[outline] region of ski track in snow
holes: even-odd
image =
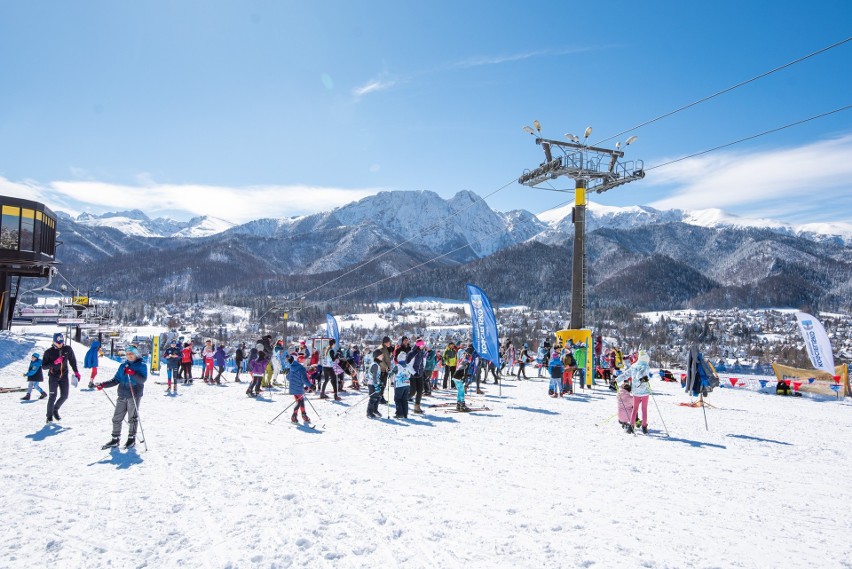
[[[675,384],[653,381],[657,401],[671,436],[667,438],[653,401],[649,402],[650,434],[626,435],[617,424],[614,394],[600,386],[559,401],[546,397],[547,380],[515,381],[508,379],[500,397],[497,386],[488,385],[486,396],[468,396],[492,410],[473,414],[446,414],[438,407],[404,421],[367,420],[363,393],[346,392],[342,403],[312,399],[308,411],[320,431],[289,426],[289,410],[270,426],[269,421],[293,400],[280,388],[258,401],[244,396],[245,384],[181,386],[179,397],[163,396],[164,386],[148,381],[140,409],[149,450],[99,450],[110,434],[112,406],[99,392],[72,388],[59,425],[43,426],[45,401],[20,402],[20,393],[1,394],[0,434],[3,440],[0,533],[0,567],[448,567],[848,567],[850,526],[845,480],[851,469],[849,403],[771,396],[746,390],[720,389],[710,395],[706,431],[702,409],[677,406],[688,399]],[[21,386],[28,353],[50,340],[33,334],[1,337],[0,386]],[[98,380],[110,378],[119,364],[106,361]],[[454,400],[454,394],[440,391],[426,403]],[[85,347],[74,344],[81,369]],[[19,360],[8,357],[12,349],[25,355]]]

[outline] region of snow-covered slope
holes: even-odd
[[[848,420],[849,404],[772,396],[741,389],[719,389],[710,394],[706,427],[702,410],[677,405],[688,400],[677,385],[654,380],[649,434],[626,435],[618,425],[613,393],[601,387],[560,400],[547,397],[547,380],[506,381],[501,391],[490,383],[482,396],[468,395],[468,401],[491,409],[477,414],[451,414],[436,406],[406,420],[366,419],[363,392],[346,391],[340,403],[309,396],[308,412],[320,430],[291,425],[288,412],[269,424],[293,399],[278,388],[251,400],[229,372],[225,385],[180,387],[178,396],[165,396],[156,376],[149,379],[140,408],[146,443],[133,450],[100,451],[110,435],[112,407],[104,393],[72,388],[58,423],[44,426],[45,401],[20,402],[20,393],[4,393],[0,427],[3,467],[0,471],[0,566],[11,568],[54,567],[424,567],[469,568],[526,567],[842,567],[850,557],[844,478],[852,467],[852,450],[838,438]],[[0,386],[21,386],[25,361],[0,361]],[[50,340],[46,335],[13,342],[25,354]],[[438,390],[426,405],[455,400],[455,394]],[[116,368],[111,363],[98,377],[110,377]]]

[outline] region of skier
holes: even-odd
[[[382,342],[380,349],[382,353],[382,357],[379,363],[381,369],[380,384],[377,388],[380,394],[380,404],[388,405],[388,401],[384,398],[384,391],[387,385],[388,376],[393,366],[393,360],[391,352],[391,340],[388,336],[384,336]]]
[[[414,403],[414,413],[419,414],[424,413],[420,405],[424,391],[425,373],[425,361],[426,357],[425,348],[425,343],[423,339],[418,339],[415,343],[415,345],[408,354],[405,360],[407,366],[411,369],[412,373],[410,378],[411,386],[410,391],[413,391]]]
[[[247,395],[251,397],[255,397],[259,396],[264,375],[268,362],[266,354],[263,350],[259,350],[255,359],[249,361],[249,371],[252,377],[251,381],[246,392]]]
[[[237,383],[243,383],[239,378],[242,368],[243,361],[245,360],[245,343],[242,343],[237,349],[235,353],[236,375],[234,381]]]
[[[46,422],[50,423],[54,420],[62,420],[57,412],[68,397],[69,384],[68,369],[73,369],[75,379],[79,382],[80,376],[77,367],[76,358],[72,348],[64,343],[64,337],[62,333],[56,333],[53,337],[52,346],[45,351],[42,360],[42,367],[48,370],[49,399],[47,405],[47,413]],[[57,389],[60,393],[57,401]]]
[[[553,351],[548,363],[548,367],[551,379],[549,390],[549,395],[554,398],[563,396],[564,391],[562,386],[563,376],[563,365],[561,360],[557,351]]]
[[[574,372],[577,368],[577,364],[574,358],[570,348],[566,348],[563,350],[563,354],[561,362],[563,369],[563,375],[562,379],[563,387],[563,392],[569,394],[573,394],[574,390],[573,381],[573,376]]]
[[[91,369],[91,373],[88,388],[93,390],[94,386],[94,380],[98,372],[99,356],[99,349],[101,345],[99,341],[95,340],[91,344],[84,358],[84,369]]]
[[[642,432],[647,434],[648,416],[648,400],[650,395],[649,374],[650,376],[649,366],[650,358],[646,352],[643,350],[639,352],[636,363],[631,366],[627,372],[632,380],[632,394],[634,398],[634,407],[631,416],[631,423],[628,428],[628,432],[632,433],[637,419],[640,407],[642,410]]]
[[[518,369],[517,376],[519,380],[522,375],[524,379],[529,379],[526,374],[525,369],[526,365],[532,361],[532,357],[529,351],[529,345],[526,343],[524,343],[520,356],[518,359]]]
[[[471,347],[468,352],[459,352],[457,362],[453,376],[453,380],[456,386],[457,396],[456,411],[467,411],[470,409],[466,406],[465,399],[465,378],[468,373],[468,369],[472,363],[472,358],[473,348]]]
[[[172,340],[169,346],[164,353],[164,357],[166,361],[167,377],[168,378],[167,393],[169,393],[174,387],[174,394],[177,394],[178,375],[181,363],[181,356],[180,349],[176,340]]]
[[[629,381],[625,380],[622,384],[617,396],[617,401],[619,422],[623,429],[627,430],[632,433],[631,423],[634,407],[634,399],[631,392],[632,388]]]
[[[573,356],[576,361],[579,372],[579,382],[582,389],[585,389],[586,383],[586,371],[588,352],[586,345],[583,343],[578,343],[573,352]],[[589,381],[589,386],[593,388],[593,381]]]
[[[442,389],[448,389],[448,381],[451,381],[454,376],[457,362],[458,353],[454,342],[450,341],[443,353],[442,357],[444,366],[444,373],[442,385]]]
[[[287,361],[290,367],[289,382],[289,393],[295,397],[296,404],[291,417],[291,422],[297,423],[297,416],[300,409],[302,418],[305,423],[310,423],[310,419],[306,412],[304,397],[305,397],[305,389],[311,387],[311,383],[308,379],[305,367],[292,355],[286,355]]]
[[[213,380],[214,358],[215,350],[212,344],[212,340],[206,340],[201,352],[203,364],[202,380],[207,384],[212,384]]]
[[[272,385],[279,386],[278,377],[282,372],[286,365],[286,359],[288,355],[283,345],[283,342],[279,341],[274,347],[272,361],[273,368]]]
[[[370,366],[365,376],[365,381],[368,387],[369,397],[367,408],[367,418],[381,418],[378,408],[381,398],[383,384],[382,379],[382,362],[385,356],[385,352],[381,349],[376,349],[373,353],[373,362]]]
[[[436,367],[438,363],[436,349],[429,347],[426,353],[424,368],[424,396],[430,396],[437,377]]]
[[[188,342],[185,343],[181,353],[181,364],[183,371],[183,381],[184,385],[191,384],[193,383],[192,373],[193,355],[192,344]]]
[[[225,350],[224,345],[219,345],[215,351],[213,357],[213,362],[217,370],[217,375],[214,381],[211,374],[211,383],[221,384],[222,375],[225,368],[227,357]]]
[[[144,384],[147,378],[147,366],[141,358],[136,348],[131,346],[126,351],[126,361],[120,366],[112,380],[96,384],[96,389],[99,390],[118,385],[118,396],[116,400],[112,423],[113,423],[111,440],[103,446],[104,449],[118,446],[121,433],[122,423],[126,415],[128,419],[129,429],[124,448],[128,449],[135,446],[135,438],[139,416],[138,410],[144,390]]]
[[[323,378],[320,395],[320,399],[328,399],[325,390],[328,383],[331,382],[334,394],[334,400],[341,400],[338,394],[337,379],[334,367],[335,361],[338,357],[334,348],[336,343],[334,339],[330,339],[329,344],[325,351],[323,365]]]
[[[406,364],[407,353],[401,350],[397,359],[396,375],[394,379],[395,390],[394,395],[395,409],[396,409],[394,417],[398,419],[408,419],[408,402],[410,391],[410,379],[413,372],[411,368]]]
[[[31,357],[31,362],[28,371],[22,375],[28,378],[28,385],[26,394],[21,400],[30,400],[33,387],[41,393],[39,399],[44,399],[48,394],[40,387],[39,383],[43,381],[42,362],[38,353],[33,353]]]

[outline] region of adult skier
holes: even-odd
[[[444,351],[442,356],[444,367],[444,373],[442,385],[442,389],[448,389],[448,381],[452,380],[456,369],[458,353],[454,342],[450,341]]]
[[[48,376],[49,396],[47,406],[46,422],[50,423],[54,420],[61,420],[58,410],[68,398],[69,382],[68,372],[71,368],[77,381],[81,378],[77,368],[76,356],[70,346],[65,345],[63,333],[56,333],[53,337],[53,343],[44,353],[42,360],[42,367],[48,370]],[[60,394],[57,400],[57,390]]]
[[[174,389],[174,393],[177,394],[178,376],[181,364],[181,351],[176,340],[172,340],[164,352],[164,359],[166,360],[167,376],[168,383],[167,386],[167,393],[171,392],[172,388]]]

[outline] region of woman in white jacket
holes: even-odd
[[[640,351],[637,362],[627,371],[632,379],[632,392],[634,403],[630,424],[628,426],[627,431],[632,433],[637,419],[640,407],[642,410],[642,432],[647,434],[648,416],[648,400],[651,393],[649,382],[650,371],[649,366],[650,359],[645,351]]]

